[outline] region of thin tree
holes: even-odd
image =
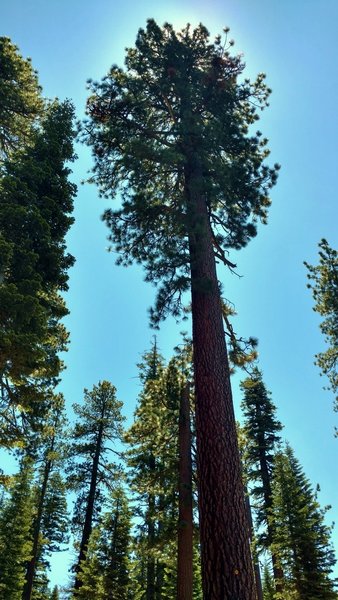
[[[253,84],[241,77],[244,66],[239,57],[233,57],[219,35],[211,44],[207,29],[201,25],[193,31],[188,26],[177,34],[168,23],[162,28],[149,19],[146,30],[139,30],[135,47],[127,51],[125,70],[114,66],[102,83],[92,85],[92,94],[88,101],[89,122],[84,126],[84,138],[92,146],[96,162],[93,178],[105,195],[114,197],[121,192],[122,208],[106,211],[104,218],[111,230],[110,239],[120,254],[119,262],[128,265],[134,260],[146,265],[146,279],[160,284],[152,320],[155,325],[170,312],[177,317],[181,312],[184,292],[191,289],[196,403],[196,422],[200,523],[204,596],[208,599],[238,598],[252,600],[255,595],[241,472],[222,318],[222,307],[216,271],[216,259],[233,268],[226,254],[228,248],[242,248],[256,233],[256,221],[266,221],[269,200],[268,193],[276,178],[276,170],[263,165],[268,152],[260,133],[250,136],[247,129],[258,119],[256,109],[265,107],[269,92],[261,74]]]
[[[304,263],[308,270],[309,287],[312,291],[313,297],[315,302],[314,311],[318,313],[324,318],[320,325],[321,332],[323,333],[327,347],[326,351],[321,352],[316,355],[316,363],[319,367],[322,374],[328,377],[331,389],[335,396],[335,409],[338,410],[338,299],[338,252],[330,246],[326,240],[323,238],[319,244],[319,264],[314,266]],[[336,436],[338,432],[336,428]]]
[[[64,458],[63,438],[65,422],[63,397],[59,394],[55,396],[45,421],[42,433],[39,437],[38,456],[36,460],[38,467],[38,479],[35,493],[36,511],[33,521],[33,533],[31,557],[27,564],[25,583],[22,600],[31,600],[33,592],[33,586],[38,563],[48,546],[54,551],[59,549],[59,544],[65,541],[65,530],[66,502],[64,498],[65,492],[63,483],[59,473],[53,472],[56,468],[60,469]],[[41,536],[45,540],[42,544]]]
[[[273,541],[273,527],[268,518],[272,503],[272,490],[271,485],[273,473],[274,457],[278,444],[281,440],[280,433],[282,426],[276,416],[276,409],[262,379],[262,373],[255,367],[251,375],[240,384],[244,394],[242,405],[244,420],[244,433],[246,441],[243,459],[245,465],[248,481],[250,485],[250,494],[253,499],[256,511],[257,529],[262,531],[258,537],[260,549],[270,549]],[[277,590],[281,593],[283,576],[281,569],[276,557],[272,551],[273,572]]]
[[[179,489],[178,502],[179,516],[178,531],[177,568],[177,600],[192,600],[193,596],[193,511],[192,468],[192,439],[190,419],[190,385],[182,386],[180,404],[178,440],[179,438]]]
[[[126,453],[129,470],[128,477],[140,522],[135,542],[135,548],[139,558],[139,584],[147,600],[154,600],[162,597],[164,582],[164,571],[169,572],[175,580],[175,556],[176,550],[175,537],[177,522],[177,503],[174,499],[177,489],[177,468],[178,462],[177,449],[179,389],[179,381],[177,371],[173,365],[166,368],[155,343],[150,352],[146,352],[139,367],[142,387],[134,417],[134,422],[124,436],[130,447]]]
[[[123,418],[121,414],[122,403],[116,399],[116,389],[109,381],[104,381],[93,387],[92,391],[85,390],[83,407],[75,403],[74,408],[77,417],[77,421],[72,434],[73,444],[73,461],[68,470],[70,484],[78,493],[74,521],[80,530],[80,541],[74,586],[75,594],[82,584],[80,573],[82,564],[85,560],[89,541],[93,526],[93,522],[98,509],[102,509],[104,498],[103,493],[105,488],[112,486],[119,473],[117,465],[108,460],[108,444],[112,444],[121,438]],[[97,503],[101,498],[100,507]]]

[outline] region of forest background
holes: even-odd
[[[282,166],[277,186],[273,190],[268,226],[259,228],[258,236],[243,250],[229,257],[237,264],[238,277],[223,270],[219,272],[226,298],[233,303],[238,314],[233,324],[238,335],[258,337],[259,341],[259,364],[278,410],[278,417],[285,426],[283,436],[289,440],[310,481],[321,486],[319,499],[322,505],[333,504],[327,519],[338,521],[337,478],[337,444],[333,432],[337,419],[332,410],[333,395],[323,389],[324,382],[314,364],[314,355],[325,348],[319,329],[319,317],[312,310],[313,301],[307,284],[303,260],[315,265],[318,261],[318,242],[324,236],[332,247],[338,248],[337,209],[337,153],[338,43],[337,39],[338,5],[335,0],[259,1],[243,0],[213,1],[208,7],[200,1],[170,0],[164,3],[98,0],[94,4],[88,1],[42,0],[13,0],[0,5],[1,34],[10,37],[25,58],[30,55],[46,97],[70,98],[75,104],[78,118],[83,118],[86,96],[86,78],[101,79],[113,63],[122,64],[125,46],[133,46],[138,28],[143,26],[149,16],[161,23],[168,21],[178,28],[188,22],[196,26],[201,20],[215,36],[227,24],[235,41],[234,52],[243,53],[246,66],[245,76],[254,78],[259,71],[267,72],[267,84],[272,88],[271,105],[262,115],[259,127],[269,139],[270,163],[279,162]],[[77,262],[70,272],[70,289],[65,300],[71,313],[64,322],[72,337],[60,388],[69,406],[82,400],[84,386],[90,388],[100,380],[108,379],[117,387],[118,398],[124,402],[124,413],[130,423],[140,387],[136,365],[142,353],[150,347],[153,333],[149,328],[147,310],[155,297],[152,286],[143,282],[143,270],[135,266],[125,269],[114,265],[114,256],[106,252],[106,227],[99,219],[108,202],[98,198],[95,186],[79,186],[75,207],[75,222],[68,237],[68,247]],[[189,323],[178,325],[169,318],[156,335],[162,355],[169,358],[175,345],[180,342],[180,330],[189,330]],[[89,149],[77,147],[78,160],[74,163],[72,180],[79,185],[92,165]],[[56,558],[53,579],[58,583],[67,578],[64,555]],[[237,418],[242,395],[237,384],[244,375],[238,372],[232,380]],[[338,545],[338,528],[333,533],[336,550]]]

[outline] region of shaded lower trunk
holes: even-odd
[[[155,524],[154,520],[155,506],[155,498],[153,494],[149,494],[148,501],[147,530],[148,557],[147,558],[147,570],[146,593],[146,600],[155,600],[155,595],[156,589],[155,584],[156,570],[155,559],[153,554],[155,539]],[[155,470],[155,459],[152,454],[149,459],[149,467],[152,472]]]
[[[179,500],[178,547],[177,572],[177,600],[192,600],[193,594],[193,513],[192,490],[192,469],[191,446],[190,411],[189,392],[189,385],[187,384],[181,393],[179,423]]]
[[[107,600],[115,600],[114,597],[115,591],[111,583],[111,579],[113,579],[115,574],[115,579],[117,579],[117,570],[118,568],[116,559],[117,559],[116,547],[117,535],[117,531],[119,516],[119,499],[117,502],[114,517],[113,528],[111,540],[110,551],[110,564],[109,568],[110,580],[110,586],[108,590],[106,590]]]
[[[257,595],[257,600],[263,600],[263,593],[261,577],[260,568],[258,558],[256,552],[254,552],[253,557],[253,563],[255,580]],[[251,540],[254,541],[254,528],[249,496],[246,489],[246,506],[247,510],[248,518],[251,534]]]
[[[27,567],[24,589],[23,588],[22,600],[31,600],[33,590],[33,586],[37,563],[42,516],[47,488],[52,465],[51,461],[47,461],[45,465],[40,493],[39,497],[38,508],[33,531],[33,540],[32,555]]]
[[[188,203],[187,208],[191,273],[192,312],[196,408],[197,459],[203,592],[204,600],[255,600],[256,596],[249,540],[250,535],[246,514],[239,453],[230,382],[230,378],[222,316],[221,300],[217,278],[212,236],[206,201],[199,189],[198,175],[187,172],[186,179]]]
[[[261,474],[262,476],[263,492],[266,515],[268,514],[272,506],[271,476],[268,467],[268,463],[264,449],[266,446],[264,435],[258,437],[258,442],[260,450],[260,458],[259,456]],[[283,592],[283,578],[284,576],[283,571],[279,564],[278,559],[275,553],[271,551],[273,574],[276,592],[280,594]],[[273,527],[269,521],[268,516],[267,517],[267,544],[269,548],[274,541],[274,532]],[[258,416],[261,416],[258,408]]]
[[[86,508],[85,520],[82,533],[78,562],[76,568],[76,574],[74,586],[74,590],[78,590],[82,585],[81,576],[80,577],[81,569],[81,563],[85,560],[90,536],[92,531],[92,525],[97,484],[99,462],[101,450],[103,427],[101,424],[98,434],[92,468],[90,486]]]

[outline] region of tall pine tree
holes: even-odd
[[[149,19],[146,30],[139,30],[135,47],[128,50],[124,70],[114,66],[101,83],[92,85],[92,94],[88,102],[89,121],[84,129],[86,141],[92,146],[96,161],[93,179],[99,184],[102,193],[114,197],[119,191],[122,196],[122,208],[105,212],[104,218],[111,230],[110,238],[120,255],[119,262],[128,265],[134,260],[146,265],[146,279],[160,284],[152,320],[156,324],[169,313],[179,315],[182,308],[182,294],[191,289],[196,400],[196,420],[200,522],[204,595],[209,598],[239,597],[243,600],[253,600],[255,595],[240,465],[222,318],[222,307],[216,271],[216,257],[231,267],[226,254],[228,248],[242,248],[256,233],[256,221],[266,221],[269,200],[268,193],[276,178],[276,170],[263,165],[267,154],[266,141],[258,135],[248,136],[248,129],[257,119],[256,106],[264,108],[269,92],[261,74],[254,83],[239,78],[244,67],[239,57],[232,57],[220,36],[210,44],[208,31],[201,25],[193,31],[188,26],[177,34],[169,23],[162,28]]]

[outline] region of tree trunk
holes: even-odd
[[[47,487],[52,466],[52,462],[48,460],[45,465],[38,505],[37,515],[34,523],[33,538],[32,556],[28,564],[26,572],[26,580],[23,591],[22,600],[31,600],[33,585],[36,569],[37,558],[38,554],[41,523]],[[53,451],[54,439],[52,441],[51,451]]]
[[[179,496],[178,500],[179,506],[178,543],[177,576],[177,600],[192,600],[193,594],[193,515],[192,492],[192,469],[191,446],[190,412],[189,391],[189,384],[187,384],[181,393],[179,423]]]
[[[254,552],[253,559],[253,564],[256,587],[257,595],[257,600],[263,600],[263,593],[261,577],[260,568],[258,559],[256,551]],[[245,492],[246,492],[245,498],[248,517],[248,521],[250,526],[251,536],[252,541],[254,537],[254,528],[249,496],[246,488]]]
[[[211,229],[205,197],[201,192],[201,177],[197,167],[186,169],[187,224],[188,229],[191,272],[192,313],[196,408],[197,458],[203,591],[204,600],[255,600],[256,596],[249,540],[249,526],[247,521],[230,381],[230,377],[222,318],[221,300],[218,284]]]
[[[263,493],[266,510],[267,515],[272,505],[272,501],[271,478],[268,467],[266,456],[264,449],[266,445],[265,442],[264,435],[258,437],[258,442],[260,450],[259,455],[260,467],[262,475]],[[276,592],[283,594],[283,582],[284,574],[282,568],[280,567],[278,559],[275,552],[271,551],[273,574]],[[268,537],[267,542],[270,547],[273,542],[274,536],[273,524],[272,526],[267,518],[267,527]],[[259,408],[258,409],[258,416],[261,416]]]
[[[147,561],[147,570],[146,593],[146,600],[155,600],[155,596],[156,586],[155,588],[156,570],[155,559],[153,554],[155,539],[155,524],[154,520],[155,506],[155,499],[154,495],[150,493],[148,497],[147,533],[148,554]],[[153,473],[155,469],[155,459],[152,453],[149,458],[149,468]]]
[[[97,485],[98,469],[100,456],[103,431],[103,426],[101,423],[99,430],[93,462],[91,476],[90,488],[87,502],[84,526],[83,528],[79,554],[77,567],[76,568],[76,576],[74,586],[75,591],[82,586],[82,582],[79,576],[81,569],[81,562],[85,560],[86,556],[89,539],[92,531],[92,524],[94,509],[95,497]]]
[[[110,566],[109,571],[111,577],[115,572],[115,579],[117,579],[118,568],[116,562],[116,546],[117,530],[119,518],[119,499],[117,499],[117,502],[114,517],[114,522],[111,540],[110,551]],[[115,600],[114,597],[115,590],[110,587],[110,590],[106,590],[107,596],[107,600]]]

